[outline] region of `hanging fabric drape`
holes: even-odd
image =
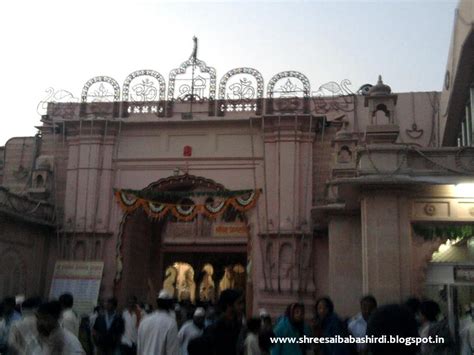
[[[127,213],[131,213],[141,207],[149,217],[155,219],[161,219],[170,213],[180,221],[189,221],[195,218],[196,215],[201,214],[210,219],[214,219],[221,215],[231,206],[237,211],[242,212],[248,211],[255,206],[261,193],[260,189],[255,190],[217,191],[204,192],[200,191],[178,191],[156,192],[146,192],[134,190],[123,189],[121,190],[115,190],[115,196],[122,209]],[[191,204],[190,199],[197,196],[206,197],[207,202],[203,204]],[[179,200],[186,199],[185,203],[171,203],[158,201],[160,200]]]

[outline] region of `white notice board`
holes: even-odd
[[[58,299],[61,294],[70,293],[74,296],[74,310],[80,315],[89,314],[97,304],[104,265],[102,261],[85,262],[83,261],[56,261],[49,297],[52,299]]]

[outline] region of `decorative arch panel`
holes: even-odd
[[[295,71],[283,71],[272,77],[267,86],[267,94],[268,102],[266,108],[267,113],[271,114],[273,111],[284,112],[299,112],[309,113],[310,83],[307,77],[302,73]]]
[[[224,115],[226,111],[245,111],[260,113],[263,102],[264,86],[264,81],[260,72],[253,68],[242,67],[229,70],[222,78],[220,82],[218,96],[219,101],[218,106],[218,115]]]
[[[82,90],[81,98],[81,102],[116,102],[120,101],[120,89],[119,85],[116,80],[110,77],[106,76],[97,76],[87,81]]]
[[[180,102],[201,103],[207,100],[209,103],[208,111],[209,115],[214,115],[216,92],[216,73],[215,68],[207,66],[205,62],[194,57],[192,57],[181,64],[179,67],[172,70],[169,75],[168,90],[167,101],[168,99],[167,115],[172,116],[173,112],[174,102]],[[192,117],[192,109],[190,113]]]
[[[124,115],[131,114],[149,114],[164,115],[165,107],[164,101],[165,103],[166,86],[164,78],[159,72],[152,70],[138,70],[128,75],[123,84],[122,100],[128,103],[124,107]]]

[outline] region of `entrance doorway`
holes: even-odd
[[[251,292],[246,288],[247,248],[249,236],[244,212],[240,212],[229,206],[225,212],[212,218],[200,213],[195,214],[187,220],[180,220],[175,214],[169,214],[161,218],[151,218],[143,208],[138,208],[124,216],[116,247],[117,251],[117,269],[115,295],[123,304],[129,295],[134,295],[150,304],[155,304],[156,294],[164,287],[180,301],[189,301],[195,304],[208,303],[215,303],[220,292],[226,288],[241,289],[244,294]],[[199,205],[207,201],[206,194],[218,191],[225,192],[224,186],[202,177],[185,174],[162,179],[143,189],[143,193],[151,193],[155,192],[166,193],[161,202],[169,204],[182,203],[181,195],[194,194],[189,204]]]
[[[190,302],[194,304],[214,304],[222,291],[226,289],[235,289],[245,293],[247,255],[243,252],[222,252],[202,251],[196,252],[177,250],[163,253],[163,259],[162,287],[174,296],[179,302]]]
[[[437,302],[440,306],[442,313],[447,316],[451,332],[459,345],[461,336],[468,327],[474,326],[474,238],[471,237],[453,241],[449,240],[444,244],[440,246],[439,251],[435,252],[428,267],[425,287],[424,296]]]

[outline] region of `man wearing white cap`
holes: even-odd
[[[138,331],[137,349],[138,355],[148,355],[152,354],[167,355],[179,355],[178,331],[175,318],[172,316],[170,310],[172,309],[173,303],[172,297],[166,290],[162,290],[159,294],[157,301],[157,310],[141,322]]]
[[[184,323],[178,334],[178,338],[180,345],[180,355],[188,355],[188,345],[191,340],[200,336],[203,334],[205,315],[205,311],[202,307],[198,307],[194,312],[193,319],[188,321]]]

